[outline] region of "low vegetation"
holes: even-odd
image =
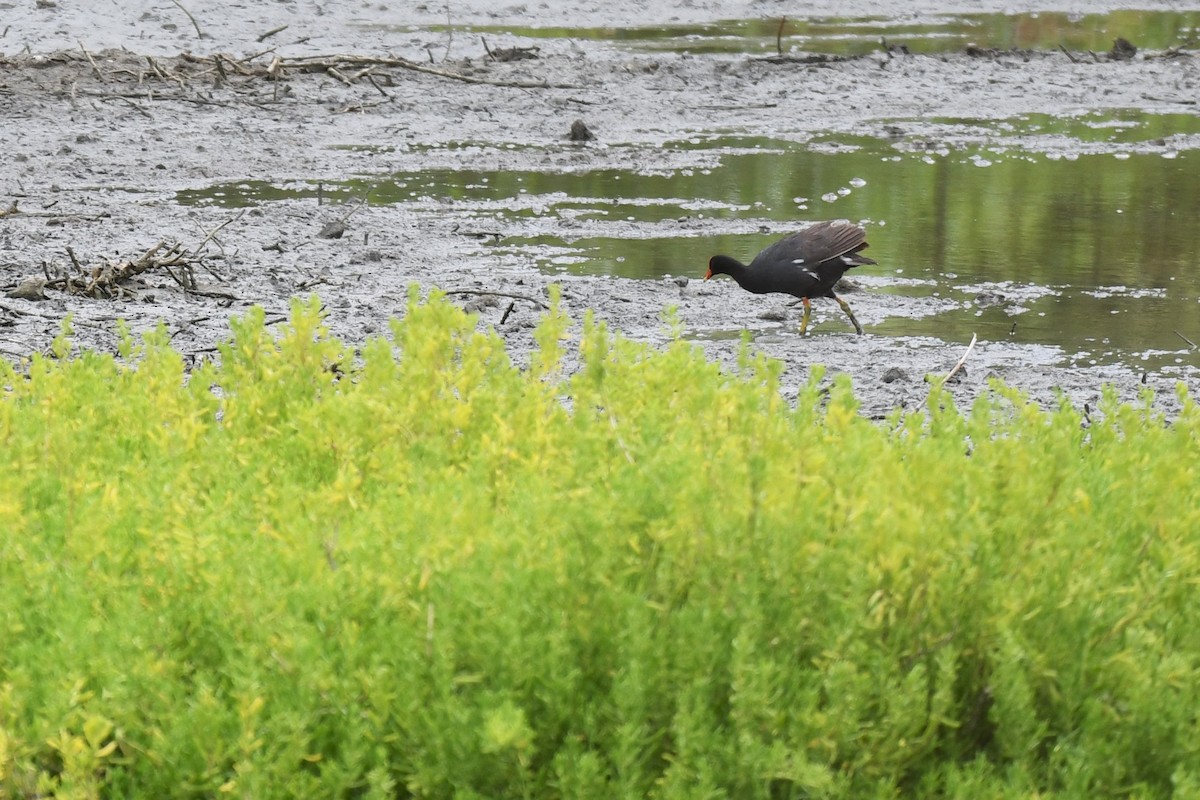
[[[561,374],[566,320],[555,306],[542,320],[532,363],[516,369],[497,335],[476,333],[474,319],[438,298],[411,304],[390,338],[368,341],[357,354],[327,335],[316,303],[297,303],[289,327],[276,337],[256,311],[235,322],[219,363],[187,371],[164,331],[123,343],[119,357],[89,352],[68,357],[67,339],[20,369],[0,365],[0,797],[764,798],[1192,796],[1200,791],[1200,479],[1200,411],[1187,395],[1176,419],[1109,399],[1087,420],[1069,406],[1044,411],[1003,386],[962,412],[934,387],[927,408],[874,423],[859,417],[849,382],[815,372],[793,406],[781,398],[779,365],[746,351],[736,375],[723,372],[686,341],[651,349],[585,321],[577,372]]]

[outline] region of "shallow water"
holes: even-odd
[[[664,148],[717,153],[713,166],[652,175],[614,168],[588,172],[440,170],[365,177],[339,185],[244,183],[180,193],[180,203],[208,202],[236,206],[275,200],[310,198],[347,201],[368,194],[372,203],[406,205],[418,213],[461,215],[479,230],[502,232],[496,251],[535,261],[545,270],[651,279],[673,276],[702,277],[709,256],[720,251],[746,260],[783,233],[814,219],[846,218],[866,224],[876,266],[851,272],[870,292],[947,298],[954,311],[917,319],[897,315],[869,328],[878,334],[934,336],[964,342],[975,332],[984,339],[1058,345],[1072,360],[1160,365],[1193,361],[1182,338],[1200,339],[1200,156],[1193,151],[1038,154],[1005,145],[1005,134],[1043,129],[1065,136],[1087,135],[1094,141],[1139,142],[1195,128],[1195,119],[1162,120],[1130,112],[1103,118],[1025,118],[999,123],[957,120],[943,123],[990,125],[999,134],[993,147],[922,150],[909,141],[827,136],[807,144],[763,140],[695,137]],[[690,232],[690,222],[724,220],[727,234],[699,237]]]
[[[587,28],[487,26],[433,26],[428,30],[483,35],[511,34],[532,38],[568,38],[606,41],[634,49],[697,53],[775,54],[780,46],[784,53],[798,51],[855,56],[879,48],[882,39],[893,45],[905,45],[914,53],[939,53],[959,50],[969,44],[991,48],[1051,49],[1063,46],[1073,50],[1109,51],[1116,37],[1126,38],[1140,48],[1165,49],[1192,39],[1200,28],[1200,11],[1171,12],[1122,10],[1103,14],[1071,14],[1055,12],[1031,12],[1016,14],[903,14],[863,18],[837,18],[786,19],[780,28],[780,18],[729,20],[705,24]]]

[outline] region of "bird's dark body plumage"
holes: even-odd
[[[805,310],[800,332],[806,329],[810,312],[809,297],[830,297],[838,302],[861,334],[862,330],[846,302],[832,290],[847,270],[856,266],[875,264],[874,260],[859,254],[867,245],[865,232],[860,226],[844,221],[827,221],[818,223],[784,238],[763,249],[748,266],[729,256],[720,255],[711,257],[706,280],[717,274],[728,274],[745,290],[758,294],[777,292],[795,296],[804,302]]]

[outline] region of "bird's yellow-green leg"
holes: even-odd
[[[809,299],[806,297],[802,299],[804,309],[799,330],[800,335],[804,335],[807,329],[810,320],[811,310]]]
[[[833,294],[834,298],[849,318],[853,325],[858,335],[863,335],[863,329],[854,315],[848,303],[841,297],[835,294]]]

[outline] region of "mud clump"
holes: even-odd
[[[1109,52],[1109,58],[1116,61],[1129,60],[1135,57],[1138,51],[1137,47],[1124,38],[1119,37],[1114,40],[1112,49]]]
[[[582,119],[576,119],[571,125],[567,136],[570,141],[575,142],[586,142],[595,140],[596,136],[589,128]]]
[[[37,302],[43,301],[47,299],[44,290],[46,283],[46,279],[34,276],[30,276],[23,279],[16,288],[8,292],[6,296],[11,299],[19,299]]]

